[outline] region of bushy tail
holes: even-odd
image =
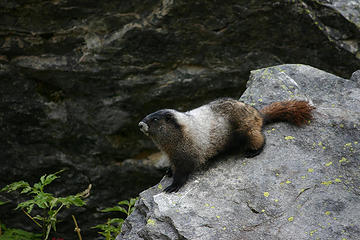
[[[292,101],[275,102],[267,106],[260,110],[260,112],[264,118],[264,124],[275,122],[288,122],[298,126],[300,126],[306,123],[313,118],[311,113],[315,108],[306,101],[290,100]]]

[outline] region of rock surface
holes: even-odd
[[[226,239],[357,239],[360,235],[360,110],[360,83],[356,77],[348,80],[305,65],[282,65],[251,72],[248,88],[240,99],[259,108],[274,101],[293,99],[306,99],[316,106],[315,119],[307,126],[300,128],[284,123],[268,125],[264,130],[268,142],[263,152],[255,158],[247,159],[240,156],[231,156],[216,163],[208,169],[197,172],[177,194],[166,194],[161,190],[172,181],[166,177],[157,185],[141,193],[134,212],[128,217],[123,226],[123,233],[116,239],[196,239],[201,240]]]
[[[139,132],[136,123],[147,114],[161,108],[168,107],[185,110],[222,96],[239,97],[244,90],[249,70],[285,63],[303,63],[312,65],[347,78],[360,67],[359,46],[359,0],[346,1],[274,0],[243,1],[233,0],[215,1],[201,0],[197,1],[171,0],[124,1],[102,0],[73,1],[67,0],[0,1],[0,161],[0,186],[23,179],[34,182],[43,174],[55,172],[63,168],[69,169],[60,180],[58,194],[73,194],[83,190],[92,182],[93,187],[87,208],[78,214],[85,238],[91,226],[106,220],[97,210],[114,204],[118,201],[132,196],[157,182],[162,176],[160,170],[139,160],[155,150],[154,145]],[[10,226],[23,227],[24,214],[15,215],[2,206],[0,214]],[[64,239],[74,228],[69,214],[64,222],[70,224],[63,230],[60,223],[58,229]],[[136,160],[123,162],[129,158]]]

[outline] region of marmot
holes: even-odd
[[[259,154],[262,150],[265,144],[265,138],[261,131],[264,124],[272,122],[286,121],[295,125],[300,126],[312,119],[311,111],[315,108],[305,101],[299,101],[295,100],[279,102],[275,102],[265,107],[259,111],[253,107],[242,102],[232,99],[226,98],[216,100],[195,109],[185,112],[181,112],[170,109],[165,109],[157,111],[145,117],[138,125],[143,133],[150,137],[153,141],[169,158],[171,165],[169,176],[173,175],[173,183],[164,190],[167,192],[177,192],[187,180],[189,175],[193,170],[218,154],[227,150],[230,146],[234,147],[245,147],[245,157],[253,157]]]

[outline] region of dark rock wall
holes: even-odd
[[[70,169],[63,174],[63,188],[57,193],[70,194],[83,190],[90,182],[94,186],[82,228],[87,229],[102,219],[95,212],[96,207],[109,206],[119,200],[133,196],[143,189],[157,182],[162,173],[157,169],[136,162],[123,165],[122,161],[127,158],[136,158],[154,150],[154,146],[137,131],[137,122],[146,114],[160,108],[167,107],[183,110],[203,103],[210,99],[223,96],[239,97],[244,90],[250,70],[282,63],[305,63],[345,77],[360,68],[359,53],[359,18],[351,4],[346,1],[333,1],[332,6],[326,1],[238,1],[155,1],[131,1],[15,0],[0,2],[0,159],[0,186],[22,179],[35,181],[43,174],[57,171],[63,168]],[[22,222],[17,217],[7,217],[5,221]]]

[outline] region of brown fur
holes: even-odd
[[[267,106],[260,110],[260,111],[263,116],[266,124],[267,123],[281,121],[285,121],[293,124],[299,126],[303,125],[312,119],[311,111],[316,108],[308,104],[308,102],[304,101],[290,100],[292,101],[275,102]]]
[[[275,102],[265,107],[259,111],[247,104],[232,99],[216,100],[217,104],[212,105],[213,110],[229,117],[236,133],[246,136],[247,141],[247,147],[249,151],[254,151],[261,150],[265,143],[265,138],[261,132],[263,125],[274,122],[288,122],[297,126],[301,126],[308,122],[312,117],[311,113],[315,108],[306,101],[294,100],[278,102]]]

